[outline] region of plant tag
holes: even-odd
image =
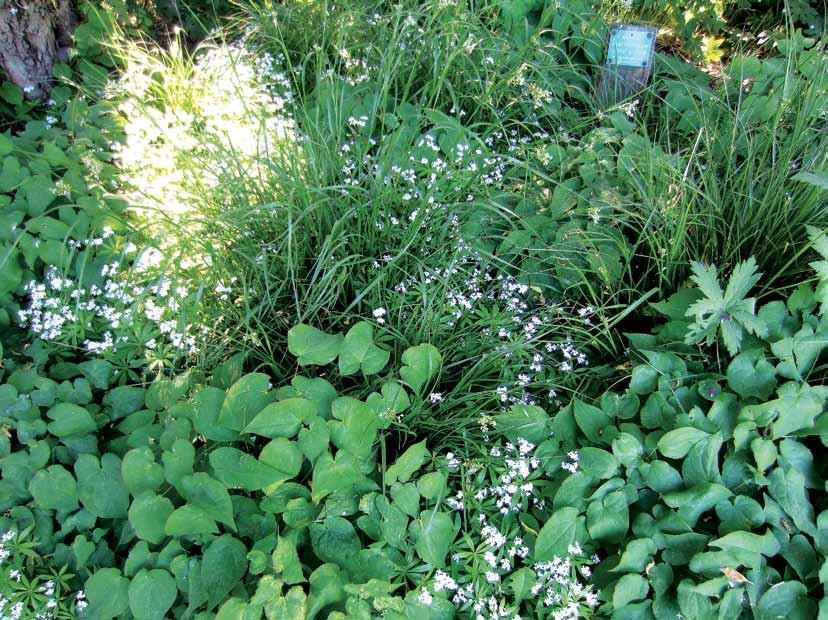
[[[613,25],[610,30],[605,64],[602,68],[598,89],[598,94],[601,104],[609,106],[632,96],[646,86],[651,74],[657,28],[648,26],[628,25]]]

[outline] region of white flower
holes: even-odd
[[[422,587],[420,593],[418,597],[418,601],[423,604],[429,606],[432,604],[433,600],[432,596],[425,587]]]

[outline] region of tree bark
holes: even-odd
[[[5,2],[0,11],[0,66],[11,81],[21,87],[29,99],[41,99],[48,90],[52,75],[52,68],[56,59],[65,60],[68,49],[71,45],[71,34],[77,25],[77,21],[71,0],[30,0]]]

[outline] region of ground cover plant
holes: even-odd
[[[826,597],[825,375],[828,205],[824,12],[810,4],[549,1],[183,2],[80,2],[72,49],[55,68],[47,97],[4,80],[0,97],[0,617],[396,620],[634,618],[751,619],[828,617]],[[652,81],[632,99],[606,107],[596,95],[609,25],[619,20],[660,25]],[[0,1],[0,20],[17,18],[26,6]]]

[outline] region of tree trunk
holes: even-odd
[[[48,89],[52,74],[52,66],[56,59],[65,60],[66,53],[71,44],[71,34],[77,25],[77,21],[71,0],[39,0],[17,1],[5,2],[0,10],[0,66],[11,81],[23,89],[27,97],[33,99],[42,98]]]

